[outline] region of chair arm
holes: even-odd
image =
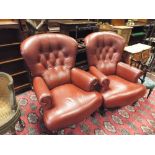
[[[98,81],[96,77],[85,71],[77,68],[73,68],[71,71],[71,79],[72,83],[79,87],[80,88],[86,91],[90,91],[95,90],[98,83]]]
[[[94,66],[90,66],[89,68],[89,72],[96,77],[99,81],[99,83],[102,88],[102,89],[107,90],[109,87],[110,81],[106,75],[105,75]]]
[[[117,65],[116,74],[121,77],[129,81],[136,83],[138,80],[138,79],[143,73],[140,69],[136,68],[122,62],[119,62]]]
[[[47,107],[51,106],[52,101],[50,92],[46,84],[42,78],[40,77],[35,77],[33,80],[33,87],[36,94],[38,100],[41,105],[45,107],[45,106]]]

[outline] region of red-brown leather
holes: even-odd
[[[101,80],[100,83],[101,87],[100,92],[104,98],[104,102],[103,104],[106,108],[110,108],[119,107],[134,103],[136,101],[140,98],[144,96],[146,89],[142,84],[138,84],[137,81],[138,77],[140,76],[142,72],[141,71],[121,62],[118,62],[121,60],[123,49],[125,45],[125,40],[121,37],[118,35],[111,32],[96,32],[89,35],[85,38],[85,43],[87,50],[87,56],[89,64],[90,67],[94,66],[102,73],[106,75],[110,82],[109,84],[109,88],[105,91],[105,87],[103,87]],[[95,68],[93,72],[91,68],[90,71],[94,75],[100,80],[102,76]]]
[[[140,98],[144,96],[146,92],[146,87],[145,89],[144,85],[137,83],[136,84],[132,82],[126,80],[116,75],[110,75],[108,77],[110,81],[109,90],[105,91],[107,92],[102,92],[101,90],[101,95],[102,93],[104,100],[104,104],[103,102],[104,107],[108,108],[121,107],[126,105],[130,105],[132,104]]]
[[[45,106],[47,107],[51,107],[52,102],[50,101],[52,101],[50,91],[44,81],[41,77],[34,77],[33,82],[33,87],[37,97],[40,104],[45,107]]]
[[[76,53],[77,47],[77,42],[72,38],[68,36],[60,34],[43,34],[39,35],[35,35],[25,40],[21,45],[21,53],[23,57],[31,71],[33,77],[34,76],[42,76],[49,88],[50,89],[65,83],[69,83],[70,81],[70,70],[75,64]]]
[[[97,86],[98,82],[97,78],[89,73],[77,68],[73,68],[71,71],[71,77],[72,83],[79,87],[80,88],[86,91],[91,91],[95,90],[96,86]]]
[[[136,68],[122,62],[120,62],[117,64],[117,68],[116,75],[117,75],[129,81],[134,82],[136,83],[138,80],[138,79],[143,73],[140,69]]]
[[[90,34],[84,39],[87,50],[87,55],[89,66],[96,66],[100,71],[106,75],[110,75],[115,74],[116,70],[116,66],[119,61],[120,61],[125,44],[125,40],[120,36],[114,33],[110,32],[95,32],[97,33],[92,33]]]
[[[49,69],[45,71],[44,72],[42,75],[43,79],[45,80],[47,85],[48,85],[49,89],[55,88],[57,86],[64,84],[69,83],[71,82],[70,73],[70,69],[66,68],[68,67],[62,66],[57,66],[57,67]]]
[[[109,85],[110,81],[106,75],[105,75],[94,66],[90,66],[89,68],[89,72],[96,77],[97,77],[97,78],[99,81],[100,86],[102,87],[102,91],[105,91],[109,89]]]
[[[96,111],[103,101],[103,98],[101,94],[97,92],[87,92],[94,89],[95,84],[97,80],[94,76],[86,72],[79,69],[73,68],[75,64],[75,60],[77,51],[77,44],[75,40],[71,37],[60,34],[50,34],[41,34],[33,36],[27,39],[22,43],[21,48],[21,53],[34,77],[33,82],[34,90],[40,103],[43,104],[44,110],[43,116],[45,125],[49,130],[55,130],[67,127],[80,121],[81,121],[95,111]]]
[[[44,120],[46,127],[50,130],[55,130],[59,129],[64,128],[72,124],[78,123],[79,122],[83,120],[87,116],[88,116],[101,106],[102,100],[102,96],[97,92],[88,92],[81,89],[72,84],[64,84],[66,85],[59,86],[51,90],[52,102],[52,108],[46,111],[44,115]]]

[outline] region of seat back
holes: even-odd
[[[110,32],[97,32],[90,34],[84,39],[87,51],[87,55],[89,66],[96,66],[100,71],[106,75],[110,75],[115,74],[116,71],[116,67],[117,63],[121,60],[122,53],[125,45],[125,39],[120,36],[114,33]]]
[[[68,36],[61,34],[52,34],[49,33],[45,34],[40,34],[32,36],[23,41],[21,45],[21,53],[25,61],[31,72],[32,76],[41,76],[45,81],[49,88],[50,89],[54,88],[55,87],[70,82],[70,71],[72,67],[74,67],[75,63],[77,48],[77,42],[72,38]]]

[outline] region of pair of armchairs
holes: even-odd
[[[117,35],[109,32],[98,32],[88,35],[85,39],[85,43],[87,50],[87,55],[90,68],[89,73],[77,68],[74,68],[77,51],[77,42],[71,37],[61,34],[40,34],[29,37],[21,44],[21,53],[25,61],[31,72],[33,79],[33,87],[39,102],[44,107],[44,113],[43,117],[45,125],[49,130],[57,130],[79,122],[93,113],[103,104],[106,108],[120,107],[134,102],[144,95],[146,90],[144,86],[137,83],[137,79],[142,73],[141,71],[126,64],[119,62],[122,54],[125,43],[124,39]],[[95,91],[98,86],[99,92]]]

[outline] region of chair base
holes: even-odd
[[[18,106],[15,114],[8,122],[0,127],[0,133],[1,135],[4,134],[10,130],[12,134],[16,134],[15,129],[15,124],[19,121],[20,121],[21,112],[20,111],[19,106]]]

